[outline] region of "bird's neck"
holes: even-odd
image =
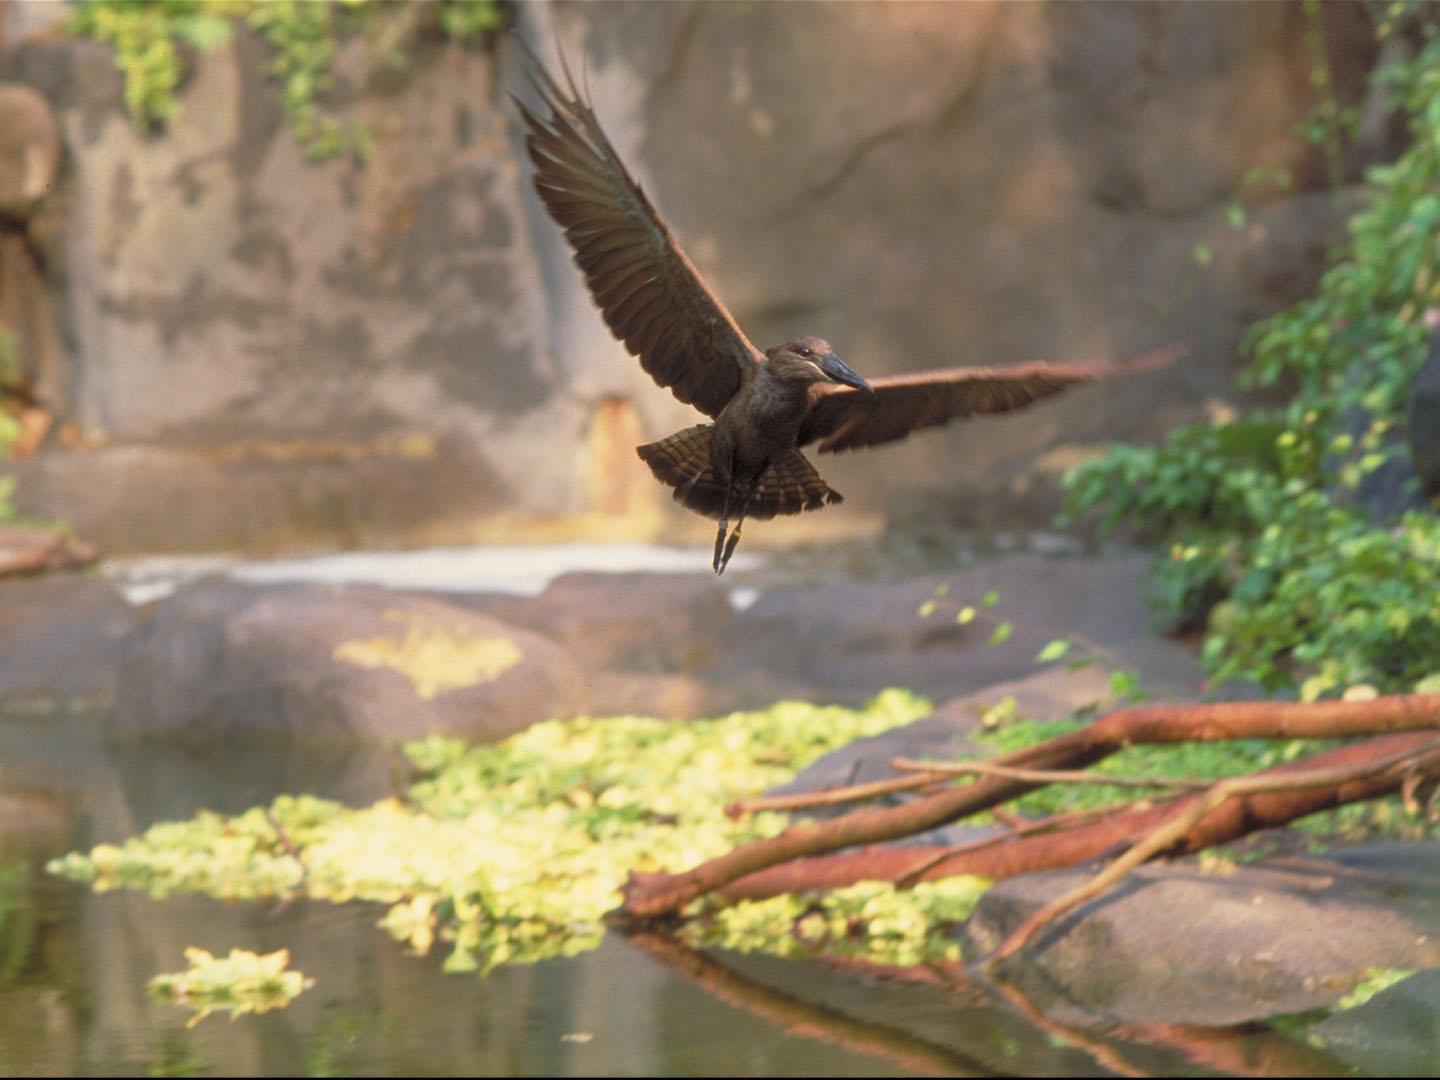
[[[775,378],[762,366],[749,389],[755,411],[775,420],[792,417],[798,422],[809,407],[810,383]]]

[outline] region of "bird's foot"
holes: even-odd
[[[741,527],[737,526],[726,543],[716,570],[717,575],[723,573],[740,539],[741,533]]]
[[[728,526],[728,521],[721,519],[716,537],[712,562],[712,567],[717,575],[723,572],[723,565],[722,556],[724,552],[726,537]]]

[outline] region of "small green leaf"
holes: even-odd
[[[1112,671],[1109,678],[1109,686],[1111,695],[1118,698],[1128,698],[1137,693],[1139,683],[1138,672],[1129,669]]]
[[[1065,639],[1054,639],[1047,643],[1037,654],[1035,662],[1039,664],[1047,663],[1063,657],[1071,647],[1071,642]]]
[[[975,607],[971,606],[965,606],[957,612],[955,620],[957,624],[965,625],[973,621],[977,613]]]
[[[980,723],[983,728],[992,729],[1014,721],[1018,714],[1017,700],[1012,696],[1008,694],[999,701],[985,709],[980,715]]]
[[[229,43],[232,36],[231,22],[225,17],[200,11],[174,20],[173,24],[176,34],[203,51],[214,51]]]
[[[992,646],[998,646],[1008,640],[1013,635],[1013,627],[1011,623],[1007,622],[1001,622],[995,626],[987,641],[987,645]]]

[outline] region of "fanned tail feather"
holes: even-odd
[[[658,480],[674,488],[673,498],[691,510],[713,520],[720,520],[726,506],[726,489],[711,466],[710,445],[715,427],[705,424],[685,429],[659,441],[638,447],[637,452]],[[749,505],[748,518],[768,520],[781,515],[791,515],[843,502],[843,496],[830,488],[799,450],[790,450],[766,470]],[[744,492],[734,491],[729,508],[732,513],[738,511],[744,496]]]

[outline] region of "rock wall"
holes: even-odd
[[[583,58],[600,116],[703,272],[761,347],[803,332],[826,336],[858,371],[872,375],[956,364],[1117,356],[1184,338],[1194,356],[1173,371],[1082,390],[1022,416],[958,426],[881,451],[826,461],[825,473],[851,500],[822,524],[843,533],[894,507],[937,507],[957,524],[1043,521],[1057,472],[1095,442],[1152,437],[1231,398],[1236,342],[1250,322],[1306,293],[1345,206],[1323,181],[1320,155],[1291,130],[1313,103],[1304,11],[1297,5],[908,3],[526,4],[518,9],[521,32]],[[261,42],[241,32],[227,49],[193,56],[179,117],[162,133],[139,132],[126,116],[108,49],[14,23],[12,11],[0,80],[40,91],[56,114],[66,156],[47,211],[64,225],[46,234],[47,282],[58,309],[63,356],[47,360],[46,404],[68,422],[38,455],[11,466],[25,510],[62,516],[112,551],[243,547],[254,550],[448,541],[569,529],[673,532],[681,523],[626,447],[692,421],[694,414],[654,387],[604,330],[554,229],[529,191],[508,90],[523,85],[518,49],[502,36],[487,51],[428,41],[397,71],[356,40],[341,52],[333,112],[375,132],[371,158],[308,163],[283,117]],[[1374,53],[1360,5],[1327,4],[1319,12],[1335,83],[1345,100],[1358,98]],[[1296,186],[1257,205],[1238,231],[1223,213],[1254,167],[1289,170]]]

